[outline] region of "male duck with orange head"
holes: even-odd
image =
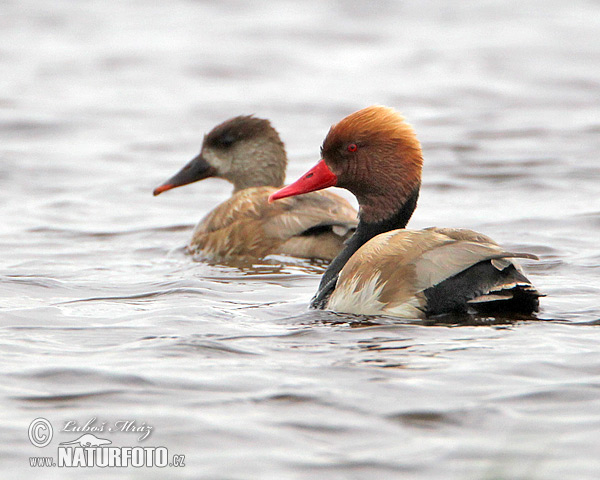
[[[381,106],[372,106],[353,113],[331,127],[321,149],[322,160],[296,182],[277,191],[269,197],[269,202],[333,186],[345,188],[355,195],[360,206],[357,230],[323,275],[318,291],[311,303],[312,307],[354,314],[385,315],[409,318],[421,318],[450,313],[475,313],[493,315],[516,313],[527,315],[537,311],[541,295],[526,277],[515,258],[538,259],[534,254],[507,252],[486,235],[464,229],[442,228],[411,230],[404,229],[416,207],[421,183],[422,150],[412,127],[393,109]]]

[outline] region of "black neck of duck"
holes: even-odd
[[[339,273],[350,258],[359,248],[375,236],[392,230],[405,228],[415,209],[419,194],[419,188],[417,187],[410,196],[392,216],[385,220],[374,223],[370,223],[360,220],[355,233],[348,241],[345,247],[332,262],[324,274],[321,280],[317,297],[321,296],[321,290],[330,284],[332,280],[336,279]]]

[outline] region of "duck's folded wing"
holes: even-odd
[[[314,192],[305,195],[286,198],[270,205],[271,209],[266,213],[263,227],[266,235],[277,238],[286,239],[297,236],[309,235],[329,232],[340,237],[346,237],[354,231],[358,223],[357,213],[345,199],[329,192]]]
[[[447,236],[457,241],[464,241],[492,245],[498,245],[494,240],[487,236],[478,232],[469,229],[429,227],[424,230],[442,234]],[[502,270],[507,267],[512,263],[517,270],[522,274],[524,274],[523,270],[520,264],[515,261],[508,259],[517,258],[526,258],[536,260],[540,260],[536,255],[519,253],[500,258],[492,259],[492,263],[498,270]]]
[[[209,233],[224,229],[235,223],[255,221],[260,221],[264,235],[272,238],[285,239],[302,234],[308,231],[327,228],[342,237],[357,227],[357,212],[345,199],[329,192],[316,192],[301,196],[287,198],[272,204],[268,204],[268,196],[278,189],[271,187],[253,187],[239,192],[218,206],[202,219],[196,229],[196,233]]]
[[[535,255],[511,252],[506,251],[496,244],[484,243],[476,243],[468,241],[456,241],[451,243],[444,244],[425,252],[414,261],[415,271],[416,287],[420,291],[436,285],[444,280],[453,276],[482,261],[492,260],[495,267],[500,270],[507,267],[511,261],[501,262],[510,258],[521,258],[538,259]]]

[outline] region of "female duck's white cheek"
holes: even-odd
[[[202,152],[202,154],[205,160],[212,166],[222,175],[226,174],[230,169],[230,162],[225,161],[216,154],[211,150],[206,150]]]

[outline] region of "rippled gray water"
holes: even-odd
[[[367,2],[245,2],[229,1],[121,2],[10,0],[0,2],[0,199],[2,217],[0,271],[0,463],[3,478],[128,477],[227,479],[600,479],[600,250],[600,5],[591,1]],[[203,133],[230,116],[252,113],[271,119],[285,140],[291,160],[289,180],[317,161],[319,146],[330,124],[373,102],[400,109],[414,125],[423,144],[426,162],[421,200],[410,226],[461,226],[480,230],[508,247],[538,254],[542,261],[525,265],[533,282],[545,293],[538,321],[478,326],[427,325],[306,310],[324,267],[301,261],[275,259],[255,266],[213,265],[193,261],[182,249],[199,217],[229,196],[230,188],[220,180],[209,180],[153,198],[150,192],[198,151]],[[94,417],[98,423],[131,420],[153,426],[151,437],[141,442],[131,433],[97,434],[119,446],[166,446],[171,454],[184,454],[186,467],[107,469],[31,468],[29,457],[56,455],[58,443],[75,439],[76,433],[60,431],[68,420],[83,424]],[[31,422],[41,416],[54,425],[54,438],[48,447],[35,448],[26,435]]]

